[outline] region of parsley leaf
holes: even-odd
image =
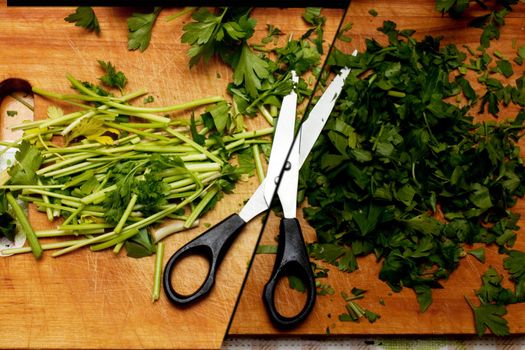
[[[508,60],[502,59],[496,62],[498,70],[507,78],[508,78],[513,75],[514,71],[513,73],[512,65]]]
[[[115,66],[110,63],[112,62],[106,62],[99,60],[98,62],[100,66],[105,72],[104,76],[100,77],[100,81],[105,85],[109,87],[117,87],[122,91],[127,83],[127,79],[123,72],[119,71],[116,71]]]
[[[153,26],[162,8],[160,7],[155,7],[152,13],[133,13],[132,16],[127,19],[128,31],[128,50],[136,50],[138,49],[142,52],[146,50],[149,45],[151,39]]]
[[[306,288],[303,282],[300,277],[293,275],[288,275],[287,277],[289,285],[290,288],[302,293],[306,292]]]
[[[476,248],[478,249],[474,249],[467,251],[467,253],[473,256],[479,261],[482,263],[484,263],[486,259],[485,254],[485,249],[483,248]]]
[[[92,7],[86,6],[84,7],[77,7],[76,12],[72,13],[65,17],[65,21],[72,23],[75,23],[75,27],[76,26],[82,27],[91,32],[94,31],[98,35],[100,32],[100,28],[98,20],[94,11]]]
[[[330,244],[315,243],[308,246],[309,250],[309,253],[312,258],[321,260],[329,263],[339,268],[339,270],[349,272],[353,271],[357,269],[357,262],[351,248],[347,247]]]
[[[127,252],[127,256],[135,258],[140,258],[152,255],[156,252],[156,247],[151,238],[151,237],[146,229],[141,229],[137,234],[133,236],[129,239],[125,241],[125,247]]]
[[[261,79],[267,78],[269,76],[268,67],[268,63],[263,59],[258,56],[251,50],[247,44],[244,44],[242,48],[238,63],[235,67],[234,74],[234,84],[239,85],[244,82],[247,90],[250,96],[253,97],[257,96],[258,91],[261,87]]]
[[[516,250],[512,250],[508,253],[509,257],[504,260],[504,266],[506,270],[510,273],[510,278],[515,282],[516,288],[515,293],[517,301],[521,302],[525,301],[525,253]]]
[[[214,54],[219,54],[223,60],[233,67],[235,67],[234,61],[237,59],[244,42],[252,36],[253,34],[256,21],[248,16],[252,9],[240,8],[220,8],[214,13],[205,8],[201,8],[192,14],[193,22],[186,24],[183,28],[184,33],[181,39],[182,43],[187,43],[191,45],[188,55],[190,58],[190,67],[198,63],[201,59],[206,63]]]
[[[37,183],[37,177],[36,173],[43,161],[43,157],[37,147],[31,146],[29,142],[24,140],[18,147],[18,151],[15,155],[16,163],[8,169],[8,172],[11,177],[10,183],[14,185],[31,185]]]
[[[474,314],[476,331],[478,336],[482,336],[485,332],[487,328],[491,330],[494,335],[500,336],[509,335],[509,329],[507,321],[503,317],[507,312],[507,311],[504,305],[487,304],[481,304],[477,307],[475,306],[465,297]]]

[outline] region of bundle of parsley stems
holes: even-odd
[[[270,142],[259,137],[273,133],[273,128],[234,133],[226,136],[216,132],[213,122],[214,109],[221,108],[229,116],[229,107],[221,97],[205,98],[182,104],[163,107],[139,107],[128,104],[132,99],[145,95],[147,91],[138,91],[118,97],[102,96],[91,85],[83,83],[68,74],[68,80],[81,94],[62,95],[34,88],[34,92],[46,97],[58,99],[82,107],[82,110],[64,115],[59,108],[51,107],[48,111],[49,119],[24,123],[13,128],[25,130],[21,141],[2,144],[9,147],[18,147],[17,162],[1,175],[0,190],[7,198],[28,239],[29,247],[3,249],[2,254],[32,252],[38,258],[45,249],[62,249],[52,253],[55,257],[89,245],[92,251],[96,251],[112,247],[118,253],[125,243],[129,256],[140,257],[155,253],[154,244],[175,230],[192,227],[199,216],[215,204],[223,192],[231,191],[236,181],[247,170],[229,164],[228,160],[235,154],[246,152],[258,159],[258,145]],[[16,202],[15,197],[22,201],[35,204],[39,210],[46,211],[49,221],[63,215],[64,221],[54,230],[34,232],[25,215]],[[169,113],[210,104],[207,122],[197,133],[197,124],[203,121],[171,119],[158,113]],[[180,221],[174,228],[163,228],[150,236],[145,229],[167,218]],[[38,237],[79,236],[83,238],[39,245]],[[66,145],[56,145],[55,136],[60,136]],[[254,161],[258,175],[263,172],[260,163]],[[131,117],[142,119],[141,123],[129,121]],[[87,105],[77,101],[87,101],[96,105]]]

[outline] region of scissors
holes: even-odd
[[[333,80],[311,111],[308,118],[303,122],[295,138],[294,132],[297,102],[297,96],[294,89],[284,97],[275,130],[274,139],[270,155],[266,177],[239,213],[231,215],[182,247],[171,256],[164,270],[163,283],[168,300],[177,305],[185,305],[196,301],[209,293],[214,284],[217,270],[226,252],[246,224],[260,214],[270,208],[274,194],[277,193],[283,210],[283,217],[281,221],[278,248],[272,274],[263,291],[263,301],[272,322],[277,328],[288,329],[297,325],[305,319],[314,307],[316,295],[316,286],[301,228],[296,218],[298,181],[299,171],[319,136],[329,116],[344,85],[344,81],[350,72],[350,68],[344,68]],[[171,278],[175,266],[182,258],[193,254],[200,254],[208,259],[210,268],[202,285],[192,294],[184,295],[177,292],[172,285]],[[281,277],[293,275],[301,279],[307,292],[307,300],[301,311],[292,317],[284,316],[277,311],[274,298],[277,284]],[[295,87],[299,79],[292,70],[292,78]]]

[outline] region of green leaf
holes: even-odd
[[[481,209],[487,209],[492,207],[493,206],[488,188],[479,184],[475,184],[471,186],[474,191],[469,196],[469,200],[476,206]]]
[[[351,248],[349,247],[340,246],[333,244],[320,244],[316,243],[316,244],[309,245],[309,253],[312,258],[324,261],[338,267],[340,270],[349,272],[353,271],[357,269],[357,262]]]
[[[484,264],[486,259],[485,254],[485,250],[483,247],[479,247],[481,248],[478,248],[467,251],[467,253],[473,256],[479,261]]]
[[[322,295],[320,296],[329,295],[334,295],[335,293],[335,291],[331,285],[325,284],[317,283],[317,295]]]
[[[471,304],[471,302],[465,297],[474,314],[475,323],[476,331],[478,336],[482,336],[485,332],[488,327],[494,335],[501,336],[509,335],[509,329],[507,321],[503,317],[507,312],[505,305],[486,304],[482,304],[477,307]]]
[[[509,256],[504,259],[504,266],[509,272],[511,278],[516,281],[521,279],[525,279],[525,253],[517,250],[511,250],[508,254]]]
[[[19,113],[15,110],[7,110],[6,113],[8,117],[14,117]]]
[[[519,46],[518,52],[518,56],[523,59],[525,59],[525,46],[521,46],[520,48]]]
[[[10,184],[17,185],[30,185],[37,184],[37,177],[36,173],[43,161],[43,158],[38,148],[30,145],[29,142],[24,140],[18,147],[18,151],[15,155],[16,163],[8,169],[8,172],[11,177]]]
[[[417,285],[413,288],[416,293],[417,299],[419,306],[420,312],[425,312],[432,303],[432,295],[430,287],[427,285]]]
[[[306,289],[306,288],[302,280],[298,277],[294,275],[289,275],[287,276],[289,285],[290,288],[302,293],[305,293]]]
[[[407,225],[409,227],[420,232],[437,236],[441,233],[444,225],[433,217],[426,214],[422,214],[404,221]]]
[[[190,120],[190,130],[192,137],[193,141],[202,146],[205,144],[205,136],[198,133],[196,125],[195,118],[194,114],[192,112]]]
[[[51,119],[55,118],[62,117],[64,114],[62,109],[56,106],[49,106],[47,110],[47,116]]]
[[[378,320],[381,316],[378,314],[371,311],[367,309],[365,309],[364,317],[371,323],[373,323]]]
[[[223,132],[230,123],[231,125],[230,107],[227,102],[221,102],[214,105],[208,109],[208,111],[212,117],[214,122],[215,127],[219,132]]]
[[[255,97],[258,95],[258,91],[261,87],[261,79],[267,78],[269,76],[268,67],[269,69],[268,63],[253,52],[247,44],[244,44],[242,48],[239,60],[237,64],[234,68],[234,84],[237,85],[245,84],[247,91],[251,97]]]
[[[304,12],[302,16],[302,17],[308,24],[316,26],[321,24],[323,23],[325,19],[321,15],[321,10],[323,10],[319,7],[307,7]]]
[[[127,252],[127,256],[135,258],[139,258],[149,256],[155,253],[156,247],[146,229],[142,229],[135,235],[129,239],[125,241],[125,247]]]
[[[368,12],[372,17],[374,17],[378,16],[378,12],[374,9],[369,9]]]
[[[95,13],[92,8],[88,6],[82,7],[77,7],[74,13],[69,14],[64,20],[71,23],[75,23],[75,26],[83,27],[90,32],[94,31],[98,35],[100,32],[100,28],[98,20]]]
[[[354,287],[353,287],[351,291],[351,293],[355,296],[360,296],[364,295],[367,291],[367,290],[362,289]]]
[[[142,52],[146,50],[149,45],[151,39],[153,26],[161,10],[161,7],[155,7],[152,13],[134,13],[127,19],[128,31],[128,50],[136,50],[138,49]]]
[[[101,82],[105,85],[109,87],[115,87],[121,89],[122,91],[127,83],[127,79],[123,72],[119,71],[116,71],[115,66],[110,63],[112,62],[106,62],[98,60],[100,67],[105,71],[105,75],[99,78]]]
[[[461,76],[457,76],[455,79],[458,84],[461,88],[463,93],[467,99],[471,101],[475,101],[477,99],[477,95],[474,90],[470,84],[468,80],[467,80]]]
[[[504,277],[498,273],[494,268],[490,267],[481,277],[482,281],[482,287],[475,293],[483,304],[495,303],[499,305],[505,305],[516,302],[516,299],[512,291],[503,287],[501,283]]]
[[[514,72],[513,73],[512,64],[507,60],[498,60],[496,63],[499,70],[506,78],[508,78],[512,76]]]

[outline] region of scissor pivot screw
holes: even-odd
[[[284,170],[290,170],[292,166],[290,162],[291,161],[286,161],[284,168]]]
[[[277,175],[274,180],[275,184],[278,184],[280,179],[279,175],[278,177]]]

